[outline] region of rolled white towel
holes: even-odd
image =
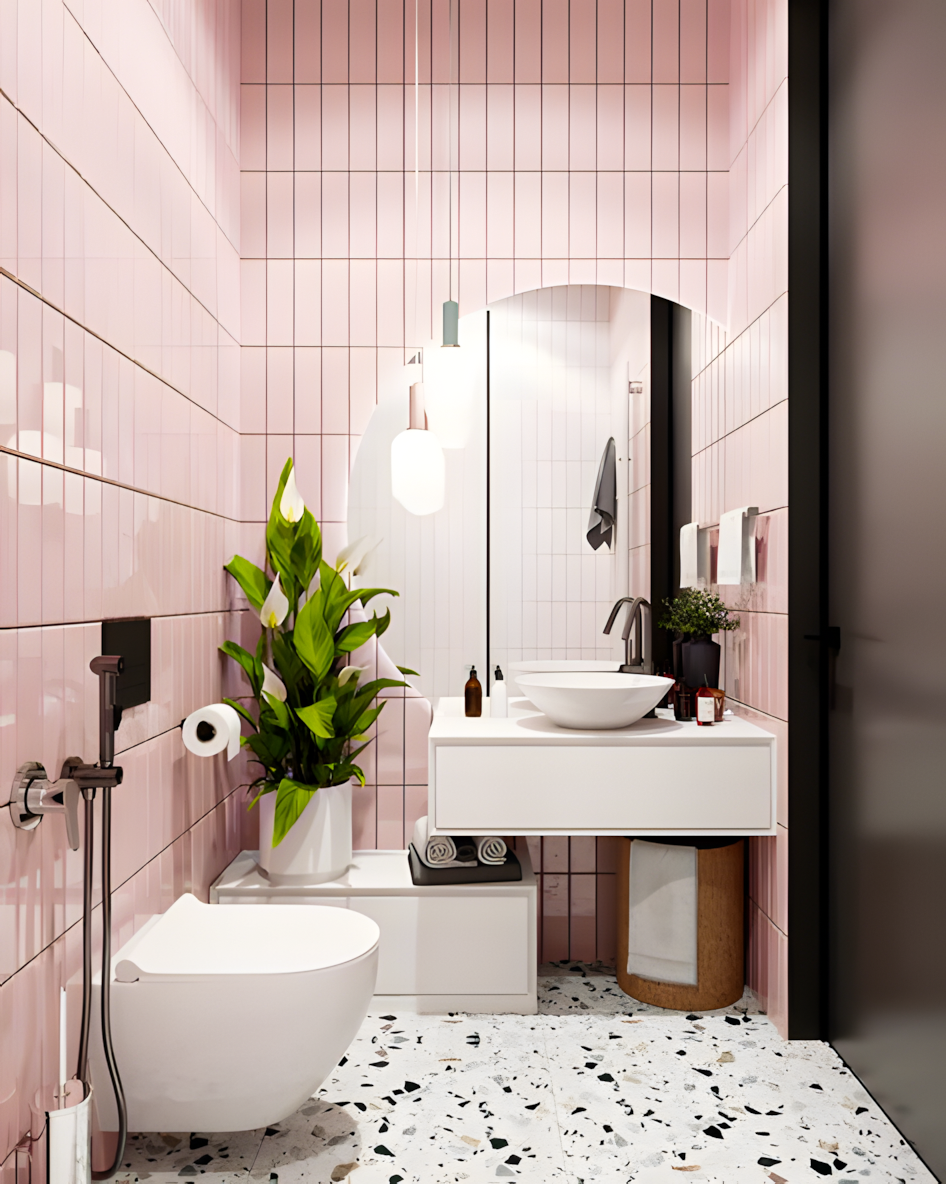
[[[474,838],[477,848],[477,854],[479,862],[486,865],[503,865],[506,859],[507,845],[502,838],[495,836],[482,836]]]
[[[468,867],[473,865],[473,861],[461,861],[457,859],[457,848],[451,836],[441,835],[429,836],[428,816],[422,816],[415,824],[412,840],[412,844],[418,856],[425,865],[431,868]]]

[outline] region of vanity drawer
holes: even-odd
[[[757,834],[774,833],[774,743],[730,744],[713,743],[672,746],[654,745],[475,745],[441,744],[433,745],[429,809],[436,830],[454,834],[618,834],[649,833]]]

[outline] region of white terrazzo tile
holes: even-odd
[[[246,1176],[256,1159],[264,1132],[260,1131],[221,1133],[183,1133],[129,1134],[123,1165],[125,1172],[142,1180],[166,1181],[200,1177],[214,1184],[225,1184],[235,1178]]]
[[[629,999],[601,969],[565,964],[540,980],[538,1016],[368,1016],[346,1056],[315,1097],[275,1128],[226,1136],[132,1135],[126,1158],[131,1174],[169,1181],[200,1175],[228,1184],[230,1177],[293,1184],[450,1184],[514,1179],[571,1184],[669,1184],[689,1179],[717,1184],[795,1184],[829,1178],[841,1184],[935,1184],[932,1176],[829,1046],[818,1042],[784,1042],[749,994],[733,1007],[697,1016],[660,1010]]]

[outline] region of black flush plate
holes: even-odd
[[[117,705],[123,709],[132,707],[148,702],[151,697],[151,620],[146,618],[102,621],[102,653],[106,655],[120,655],[124,660],[123,672],[117,679]]]

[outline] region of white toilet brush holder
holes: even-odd
[[[58,1089],[52,1098],[55,1108],[45,1108],[50,1100],[46,1091],[42,1090],[37,1093],[35,1107],[38,1112],[45,1113],[47,1184],[91,1184],[91,1088],[80,1081],[73,1079],[66,1083],[64,1097]]]
[[[352,864],[352,787],[351,782],[341,785],[320,788],[278,846],[272,845],[276,792],[263,795],[258,802],[260,833],[259,865],[273,884],[315,885],[339,879]]]

